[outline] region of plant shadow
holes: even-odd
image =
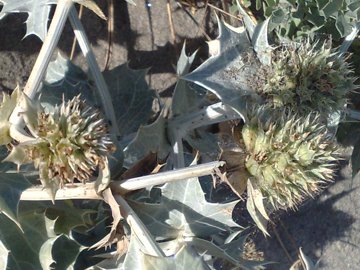
[[[179,10],[173,5],[174,24],[176,40],[172,40],[166,10],[166,1],[157,1],[153,3],[151,9],[147,8],[144,1],[138,1],[136,8],[125,1],[114,1],[114,28],[112,38],[113,48],[110,57],[109,68],[128,62],[130,67],[136,69],[149,69],[148,74],[152,82],[151,86],[160,91],[172,89],[176,81],[176,63],[185,39],[187,44],[187,49],[190,53],[200,48],[198,55],[199,62],[207,57],[207,45],[204,38],[199,29],[186,13]],[[0,67],[0,72],[8,76],[0,76],[0,89],[8,91],[13,90],[17,83],[24,87],[42,43],[38,37],[31,35],[23,39],[26,32],[25,22],[28,14],[21,13],[19,14],[10,14],[0,21],[0,61],[5,58],[9,63]],[[108,44],[107,21],[101,19],[84,7],[82,21],[89,40],[93,48],[101,69],[104,69]],[[210,11],[201,10],[193,15],[197,23],[214,39],[217,33],[214,16]],[[68,20],[58,45],[59,49],[66,55],[70,55],[74,37],[73,31]],[[74,55],[74,63],[86,69],[87,64],[79,48],[76,47]],[[106,15],[109,1],[97,2]],[[6,71],[11,65],[12,71]],[[51,11],[54,12],[54,6]]]
[[[288,270],[294,261],[298,259],[298,248],[301,246],[304,252],[314,263],[320,259],[320,267],[328,264],[330,258],[326,258],[329,254],[329,247],[339,241],[352,245],[354,249],[360,249],[355,243],[351,243],[351,236],[349,232],[352,231],[357,219],[349,209],[347,200],[353,196],[358,196],[358,187],[351,188],[351,179],[339,178],[339,180],[328,189],[320,196],[314,200],[309,200],[295,212],[282,212],[271,218],[274,224],[269,226],[269,232],[271,237],[266,238],[261,233],[257,233],[254,240],[258,249],[263,251],[266,259],[277,263],[266,268],[280,270],[284,269]],[[337,191],[340,187],[343,191],[339,192]],[[326,253],[326,256],[321,256]]]

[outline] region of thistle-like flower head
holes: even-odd
[[[249,122],[245,124],[242,130],[242,140],[248,154],[245,160],[245,167],[252,177],[252,181],[272,205],[275,209],[280,208],[293,208],[307,196],[311,196],[319,191],[325,182],[332,180],[335,169],[336,161],[338,154],[337,146],[328,137],[325,127],[318,122],[319,114],[312,113],[306,117],[300,117],[288,111],[271,109],[264,107],[260,107],[252,112]]]
[[[271,67],[262,66],[266,78],[259,78],[253,81],[263,81],[261,87],[256,87],[256,91],[275,107],[280,107],[285,106],[302,115],[306,115],[314,111],[319,112],[325,119],[330,113],[343,110],[346,103],[346,94],[355,88],[354,83],[355,79],[349,66],[344,57],[338,55],[334,49],[331,49],[329,43],[318,44],[320,43],[311,44],[308,40],[304,40],[298,43],[294,42],[289,42],[282,45],[272,51]]]
[[[96,169],[103,166],[107,156],[114,150],[114,146],[109,137],[105,121],[100,118],[99,112],[86,105],[84,101],[80,99],[80,96],[76,96],[71,100],[55,107],[52,111],[48,112],[38,104],[33,101],[27,100],[27,110],[24,114],[24,119],[30,132],[34,137],[34,139],[26,142],[22,142],[14,147],[12,151],[6,160],[15,162],[19,165],[26,163],[34,163],[35,168],[39,169],[40,180],[45,188],[49,188],[54,192],[66,182],[72,182],[76,180],[83,182],[87,181],[93,174]]]

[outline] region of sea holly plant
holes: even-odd
[[[331,181],[335,170],[339,148],[330,129],[333,124],[330,117],[334,112],[344,116],[346,109],[346,98],[348,93],[356,88],[351,69],[345,61],[344,54],[338,53],[329,44],[316,40],[312,43],[307,39],[298,41],[282,40],[281,44],[270,44],[268,34],[269,18],[256,26],[238,3],[246,27],[235,29],[219,21],[220,38],[209,45],[214,54],[195,70],[183,77],[186,80],[191,81],[206,88],[218,97],[222,102],[241,114],[244,123],[234,124],[233,135],[240,151],[233,153],[239,158],[237,163],[229,153],[221,156],[231,158],[230,164],[234,167],[228,169],[238,171],[237,175],[241,175],[243,184],[232,184],[232,189],[240,196],[247,190],[247,209],[260,229],[266,234],[266,222],[269,218],[269,213],[279,208],[292,208],[306,197],[315,195],[326,181]],[[229,150],[223,149],[225,153]]]
[[[278,36],[282,37],[285,36],[292,39],[297,39],[307,37],[313,38],[316,36],[327,36],[331,35],[334,39],[339,40],[350,34],[358,21],[360,14],[360,6],[358,0],[347,0],[343,1],[331,0],[313,0],[309,1],[303,0],[298,1],[284,0],[258,0],[254,1],[241,1],[246,7],[250,7],[252,3],[255,10],[263,9],[265,18],[270,18],[270,30],[275,30]]]
[[[219,21],[220,37],[210,43],[211,57],[194,70],[190,70],[196,55],[187,56],[184,47],[177,65],[178,80],[170,107],[161,106],[160,112],[152,112],[152,103],[158,101],[144,79],[145,71],[130,70],[125,64],[105,72],[100,71],[72,0],[46,1],[31,1],[5,0],[2,13],[29,12],[28,34],[37,34],[44,42],[25,89],[16,88],[11,94],[3,94],[0,109],[0,152],[2,159],[0,166],[0,268],[5,269],[150,269],[186,268],[197,269],[263,269],[268,262],[247,257],[246,242],[250,230],[234,221],[235,205],[244,203],[254,222],[264,234],[268,234],[267,225],[272,213],[280,209],[296,208],[303,200],[318,193],[334,176],[341,149],[329,129],[332,112],[344,114],[346,110],[346,94],[355,88],[354,79],[343,53],[337,53],[330,43],[314,42],[307,39],[296,41],[287,40],[280,44],[270,44],[268,36],[269,19],[257,25],[244,13],[245,28],[233,28]],[[89,66],[90,74],[86,73],[62,56],[50,63],[67,18],[71,23],[76,37]],[[104,17],[93,1],[74,1],[93,9],[99,16]],[[57,4],[47,32],[48,4]],[[222,185],[229,185],[231,190],[219,198],[214,195]],[[32,29],[36,10],[42,10],[38,28]],[[229,127],[214,133],[210,126],[220,124]]]

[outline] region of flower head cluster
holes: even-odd
[[[45,188],[49,188],[54,191],[68,182],[72,182],[76,180],[84,182],[90,178],[98,167],[104,166],[105,158],[114,150],[114,146],[109,137],[105,121],[100,118],[99,112],[87,106],[80,96],[76,96],[71,100],[56,107],[50,112],[46,112],[41,106],[33,101],[27,100],[28,105],[28,109],[24,114],[24,118],[29,130],[34,137],[34,139],[19,144],[14,147],[7,160],[12,161],[20,165],[24,163],[33,163],[35,167],[39,169],[40,180]]]
[[[336,145],[328,138],[326,129],[323,125],[319,124],[319,114],[312,113],[306,117],[300,117],[283,110],[276,110],[265,107],[260,107],[252,111],[249,122],[245,124],[242,130],[242,140],[241,144],[245,145],[247,155],[245,159],[245,168],[250,173],[252,181],[274,208],[292,208],[302,201],[305,196],[312,195],[320,190],[322,184],[332,179],[334,174],[336,161],[338,154]]]
[[[355,79],[349,66],[344,57],[340,57],[327,43],[320,44],[318,43],[312,44],[308,40],[304,40],[298,43],[294,42],[289,42],[282,45],[272,51],[272,61],[271,66],[263,66],[259,69],[266,70],[256,79],[259,75],[254,74],[255,78],[250,79],[255,82],[261,81],[261,87],[257,86],[255,90],[257,93],[264,97],[267,102],[273,104],[274,107],[280,107],[285,106],[299,114],[306,115],[311,112],[316,111],[326,118],[331,113],[335,111],[342,111],[347,102],[346,97],[347,93],[355,88],[354,83]]]

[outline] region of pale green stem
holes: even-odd
[[[109,90],[101,72],[97,62],[94,54],[90,46],[90,43],[85,33],[85,31],[79,18],[74,6],[70,11],[69,18],[80,47],[87,61],[90,70],[95,82],[96,86],[98,90],[105,114],[107,118],[110,122],[112,128],[111,133],[118,137],[120,134],[115,113],[110,94]]]
[[[128,223],[131,227],[133,233],[138,237],[140,241],[143,245],[148,253],[153,256],[165,257],[165,255],[145,226],[140,219],[127,203],[120,195],[114,196],[116,201],[120,207],[122,216],[126,219]],[[57,191],[55,200],[62,199],[93,199],[102,200],[103,198],[96,193],[93,182],[90,184],[83,185],[81,186],[77,185],[73,188],[69,187],[70,186],[64,188]],[[37,188],[31,188],[23,192],[21,196],[20,200],[29,200],[34,201],[47,200],[52,200],[46,190],[40,190]]]
[[[68,184],[63,187],[56,192],[55,200],[79,199],[85,199],[102,200],[102,197],[97,194],[95,188],[94,183],[89,183],[85,184]],[[20,200],[27,201],[43,201],[52,200],[52,199],[47,190],[40,186],[38,187],[33,187],[29,188],[22,192]]]
[[[220,161],[216,161],[203,164],[190,166],[186,168],[153,174],[145,176],[128,179],[121,181],[115,181],[111,182],[110,187],[115,194],[128,192],[152,186],[168,183],[175,181],[208,175],[212,175],[216,173],[214,169],[224,166],[226,162]],[[73,184],[68,184],[63,188],[58,190],[55,197],[55,200],[77,199],[94,199],[98,200],[103,198],[97,194],[94,186],[94,182],[83,184],[79,183]],[[49,193],[40,186],[30,188],[23,191],[20,200],[34,200],[39,201],[52,199],[49,195]]]
[[[66,21],[69,13],[73,5],[72,0],[59,0],[56,6],[55,12],[53,17],[43,44],[35,63],[31,73],[23,91],[31,100],[35,95],[43,79],[49,63],[54,51],[57,46],[58,42],[63,30]]]
[[[151,234],[143,223],[133,210],[128,204],[125,199],[120,196],[114,196],[115,200],[119,204],[122,216],[126,219],[127,223],[130,225],[132,232],[137,236],[139,240],[145,248],[146,252],[153,256],[162,257],[166,257],[164,253],[161,248],[160,248]]]
[[[47,34],[38,56],[35,63],[28,80],[23,90],[24,93],[31,99],[33,99],[41,85],[43,78],[54,51],[58,43],[60,36],[62,32],[70,10],[73,4],[72,0],[59,0],[52,20]],[[15,108],[12,114],[9,119],[9,122],[13,124],[16,129],[22,129],[23,125],[21,114],[22,108],[24,102],[23,98]]]
[[[185,134],[190,131],[203,126],[210,125],[226,121],[242,118],[238,113],[229,106],[222,103],[223,102],[219,102],[208,106],[201,110],[171,119],[169,124],[170,128],[177,130],[180,133]]]
[[[226,162],[220,161],[216,161],[203,164],[190,166],[185,168],[170,171],[162,172],[155,174],[124,180],[120,182],[116,181],[111,183],[111,188],[116,190],[120,188],[120,190],[129,191],[137,190],[143,188],[152,186],[159,185],[179,180],[192,178],[215,174],[215,169],[224,166]]]
[[[199,111],[187,114],[171,119],[169,122],[168,128],[170,140],[172,144],[173,150],[174,164],[174,168],[177,169],[185,167],[183,152],[183,143],[182,141],[188,132],[197,128],[222,122],[241,118],[242,117],[229,106],[220,102],[209,106]]]

